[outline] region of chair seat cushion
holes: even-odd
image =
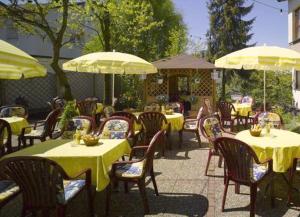
[[[253,164],[252,171],[252,172],[251,176],[254,181],[258,181],[267,173],[268,169],[269,168],[265,165],[261,164]]]
[[[13,181],[5,180],[1,181],[0,182],[0,202],[2,202],[7,199],[8,199],[12,196],[19,192],[20,189],[19,188]]]
[[[85,180],[65,180],[63,181],[64,189],[64,195],[65,199],[64,201],[66,202],[82,189],[85,185],[86,184]]]
[[[187,120],[184,124],[184,129],[194,129],[192,130],[197,129],[197,120]]]
[[[116,175],[117,177],[130,178],[138,178],[142,176],[144,171],[144,161],[142,161],[138,162],[129,164],[121,165],[116,168]]]
[[[30,132],[25,134],[26,137],[38,137],[42,135],[43,131],[39,130],[31,130]]]

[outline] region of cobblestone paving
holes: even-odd
[[[184,143],[181,149],[178,148],[178,137],[176,133],[172,137],[173,149],[166,152],[166,156],[155,159],[154,166],[158,188],[160,195],[155,197],[152,182],[147,178],[147,194],[150,206],[150,216],[161,216],[165,217],[172,216],[194,216],[221,217],[230,216],[243,217],[249,216],[249,205],[250,199],[248,187],[241,187],[241,194],[234,194],[233,184],[229,188],[225,208],[225,212],[221,213],[221,202],[224,188],[223,181],[223,168],[215,168],[217,158],[211,162],[209,171],[210,177],[204,176],[204,170],[206,165],[208,149],[207,144],[204,140],[200,149],[192,134],[185,134]],[[257,198],[257,216],[270,217],[282,216],[287,217],[299,216],[300,212],[300,206],[294,206],[288,207],[286,204],[286,196],[287,188],[279,175],[275,181],[275,195],[276,197],[275,208],[270,208],[270,198],[268,192],[265,194],[264,188],[265,184],[263,183],[262,188],[259,192]],[[111,216],[143,216],[143,211],[141,199],[138,190],[136,186],[131,186],[129,193],[125,195],[122,182],[118,189],[112,193],[111,212]],[[83,217],[88,216],[85,194],[83,194],[72,202],[68,209],[68,216]],[[20,216],[21,204],[21,199],[20,197],[10,203],[2,209],[0,217],[15,217]],[[105,196],[105,192],[97,192],[95,198],[95,212],[98,217],[104,216]],[[300,201],[299,193],[294,193],[294,197],[298,205]],[[300,184],[297,183],[298,188],[300,189]],[[296,177],[300,180],[300,176]]]

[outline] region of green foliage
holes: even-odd
[[[63,113],[59,122],[59,125],[62,130],[63,126],[64,128],[70,119],[71,120],[74,117],[79,115],[78,110],[76,108],[76,103],[73,101],[68,101],[66,105],[65,106]]]

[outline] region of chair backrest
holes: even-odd
[[[135,124],[139,123],[138,118],[133,113],[122,111],[117,111],[119,112],[114,112],[111,116],[111,117],[118,116],[124,117],[128,118],[131,122],[132,126],[132,132],[133,134],[131,135],[134,135],[134,124]]]
[[[155,152],[155,147],[163,142],[164,138],[165,131],[164,130],[160,130],[153,136],[150,142],[147,150],[144,156],[144,159],[146,160],[145,167],[147,171],[153,167],[153,160]]]
[[[4,155],[12,152],[12,133],[11,128],[8,122],[4,120],[0,119],[0,157],[4,156]]]
[[[216,115],[211,115],[202,118],[200,123],[200,127],[202,135],[207,138],[210,142],[212,142],[216,139],[223,136],[223,129],[221,125],[219,117]]]
[[[18,117],[27,118],[28,114],[26,109],[24,107],[20,106],[2,106],[4,107],[0,107],[0,117],[9,117],[16,116]]]
[[[66,105],[66,101],[61,97],[57,96],[57,97],[51,99],[49,103],[48,101],[48,103],[52,110],[56,110],[57,109],[63,110],[65,105]]]
[[[284,125],[282,117],[278,114],[273,112],[267,112],[265,113],[263,112],[257,115],[257,123],[261,124],[262,126],[265,121],[266,118],[271,124],[272,127],[279,129],[283,128]]]
[[[103,110],[104,115],[106,118],[111,117],[112,114],[115,113],[115,110],[113,106],[105,106]]]
[[[82,100],[84,101],[80,101],[76,103],[76,107],[78,108],[79,112],[80,115],[89,116],[93,116],[96,112],[97,105],[95,101],[88,101]]]
[[[167,120],[165,116],[162,113],[158,112],[145,112],[141,114],[140,114],[138,118],[139,122],[142,124],[144,132],[145,137],[145,142],[148,143],[148,142],[156,133],[162,129],[164,125],[167,125]]]
[[[46,158],[29,156],[24,157],[14,157],[5,159],[0,162],[0,176],[7,179],[12,180],[19,186],[21,191],[22,191],[23,203],[24,208],[35,210],[42,210],[55,208],[59,204],[64,204],[65,200],[64,192],[63,179],[67,176],[63,169],[56,163]]]
[[[95,125],[95,121],[92,117],[86,116],[75,116],[77,117],[73,117],[69,122],[68,120],[67,125],[63,130],[62,138],[68,139],[72,139],[74,134],[79,127],[80,129],[82,134],[87,134],[93,132],[94,132],[96,124]]]
[[[254,102],[253,98],[249,96],[244,96],[241,101],[241,103],[248,103],[252,105]]]
[[[103,139],[123,139],[127,138],[131,136],[132,128],[132,121],[129,119],[125,117],[119,116],[113,116],[115,117],[110,117],[105,119],[101,125],[99,129],[98,135]]]
[[[43,132],[43,133],[45,136],[49,136],[52,137],[52,133],[53,133],[57,124],[59,115],[61,114],[61,111],[58,109],[51,111],[46,118],[45,121]]]
[[[96,103],[100,101],[98,97],[89,97],[85,98],[85,101],[91,101],[96,102]]]
[[[234,111],[235,113],[235,109],[232,103],[224,101],[219,101],[217,104],[218,109],[221,115],[221,119],[224,120],[231,120],[231,112]]]
[[[256,181],[252,178],[254,178],[253,164],[255,163],[259,164],[259,161],[254,151],[245,143],[237,139],[224,137],[219,137],[221,138],[216,139],[215,144],[217,148],[222,154],[225,160],[227,168],[227,176],[231,178],[235,181],[245,184]]]

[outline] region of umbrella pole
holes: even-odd
[[[113,72],[112,77],[112,106],[114,106],[114,90],[115,76]]]
[[[266,112],[266,72],[264,69],[264,112]]]

